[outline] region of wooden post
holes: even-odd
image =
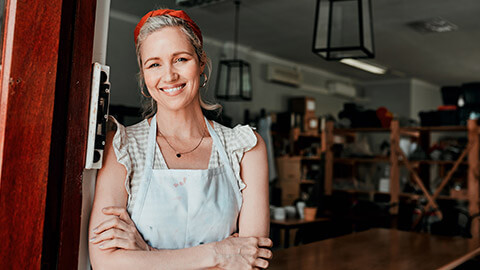
[[[399,177],[399,172],[398,157],[396,149],[400,139],[399,124],[398,120],[394,120],[391,122],[390,145],[390,186],[389,184],[390,191],[390,203],[395,206],[390,208],[390,214],[398,214],[399,192],[400,188]]]
[[[52,140],[54,107],[57,77],[59,43],[61,34],[62,0],[42,1],[23,1],[9,0],[0,8],[5,8],[3,43],[2,60],[0,74],[0,238],[2,245],[0,252],[1,269],[41,269],[42,251],[46,205],[47,187],[49,182],[50,154],[52,144],[56,143],[54,137]]]
[[[430,174],[430,168],[431,168],[430,164],[420,163],[418,165],[418,175],[426,189],[429,190],[431,189],[430,184],[431,175]],[[424,148],[422,149],[426,151],[430,148],[431,142],[431,131],[423,130],[422,130],[418,133],[420,134],[419,139],[420,144],[418,144]]]
[[[333,136],[334,122],[332,121],[327,121],[326,126],[324,131],[325,135],[325,137],[324,135],[326,145],[325,154],[325,182],[324,180],[325,195],[331,195],[332,193],[333,181],[333,154],[332,150],[333,142]]]
[[[468,154],[468,190],[469,212],[470,215],[479,214],[479,148],[479,139],[478,126],[476,122],[478,120],[468,120],[468,139],[470,146],[470,150]],[[471,225],[471,230],[473,238],[478,239],[480,231],[479,230],[479,222],[478,218],[474,218]]]

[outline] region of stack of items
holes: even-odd
[[[441,88],[442,94],[443,105],[439,106],[437,110],[433,111],[420,112],[419,114],[422,126],[443,126],[466,125],[466,122],[469,118],[471,113],[480,113],[480,83],[466,83],[461,86],[446,86]]]
[[[303,133],[311,135],[317,135],[319,128],[319,121],[317,116],[316,118],[315,112],[316,106],[315,99],[310,97],[302,97],[300,98],[294,98],[290,99],[290,111],[298,115],[300,115],[301,119],[301,129]]]
[[[469,119],[471,114],[476,114],[480,113],[480,82],[475,82],[473,83],[467,83],[462,85],[462,89],[463,105],[459,103],[459,121],[461,125],[466,125],[467,120]]]
[[[390,127],[390,123],[393,118],[393,114],[385,107],[381,107],[376,110],[372,110],[370,109],[366,110],[362,107],[354,103],[344,103],[343,110],[338,113],[338,117],[342,126],[348,128],[377,128],[382,127],[386,128]]]

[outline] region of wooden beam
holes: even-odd
[[[389,185],[390,193],[390,202],[392,206],[390,209],[390,214],[398,214],[399,205],[398,207],[400,190],[399,173],[398,155],[396,153],[396,147],[398,146],[400,138],[399,128],[399,124],[398,120],[394,120],[391,122],[390,145],[390,187]]]
[[[2,56],[0,112],[0,241],[4,247],[0,249],[0,260],[3,267],[14,267],[18,269],[40,269],[41,265],[42,246],[49,166],[50,149],[52,138],[52,127],[60,31],[62,0],[52,0],[24,1],[6,0],[5,29]]]
[[[468,154],[468,190],[469,212],[471,216],[479,213],[479,140],[477,120],[468,120],[467,126],[468,128],[468,140],[471,148]],[[477,239],[479,238],[479,222],[478,218],[473,218],[471,226],[472,236]]]
[[[333,158],[334,160],[332,148],[333,146],[333,136],[334,122],[332,121],[327,121],[326,126],[324,131],[325,135],[326,146],[325,157],[325,179],[324,184],[325,194],[328,195],[332,195],[333,183],[333,167],[334,165]]]
[[[446,185],[450,180],[454,173],[458,168],[458,167],[465,157],[469,151],[471,147],[471,144],[468,144],[466,148],[464,149],[459,158],[455,161],[454,165],[449,171],[445,177],[442,181],[440,185],[436,188],[435,192],[432,197],[435,200],[440,194],[440,193]],[[428,202],[424,209],[429,209],[432,205]]]
[[[65,112],[65,120],[63,128],[65,132],[64,161],[64,170],[62,178],[62,200],[61,211],[58,257],[58,269],[76,269],[78,264],[82,207],[82,184],[85,162],[85,156],[87,145],[88,123],[92,66],[93,43],[95,27],[96,0],[76,0],[74,8],[74,17],[72,32],[71,57],[72,61],[69,70],[68,94],[65,102],[69,104]]]
[[[438,206],[435,201],[430,194],[423,184],[422,180],[420,178],[409,162],[408,159],[400,147],[397,144],[396,148],[396,152],[402,157],[402,160],[409,171],[412,175],[413,179],[420,188],[427,199],[429,203],[434,209],[436,215],[441,219],[443,214],[439,211]]]

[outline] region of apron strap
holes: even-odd
[[[150,123],[147,145],[145,163],[143,174],[143,180],[140,185],[137,196],[137,200],[132,211],[132,217],[131,217],[134,222],[137,222],[137,218],[140,214],[144,203],[151,179],[156,146],[156,136],[157,128],[156,113]]]
[[[231,166],[230,161],[227,156],[224,145],[221,143],[220,139],[217,134],[213,128],[210,124],[206,117],[204,117],[207,127],[211,137],[212,137],[212,141],[216,148],[219,154],[221,162],[227,166],[227,170],[232,178],[232,180],[236,178],[233,172],[233,168]]]
[[[145,172],[144,177],[146,178],[150,178],[153,167],[155,154],[156,146],[156,142],[157,124],[156,117],[157,115],[155,114],[151,121],[150,126],[148,137],[145,164]]]

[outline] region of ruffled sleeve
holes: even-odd
[[[111,130],[115,130],[115,134],[112,143],[117,160],[121,164],[126,168],[127,173],[126,178],[124,182],[125,187],[128,194],[129,202],[130,204],[131,193],[129,181],[129,176],[131,175],[132,167],[132,161],[128,151],[128,137],[124,126],[119,123],[114,117],[110,116],[109,119],[109,123],[111,123]]]
[[[257,143],[257,138],[251,127],[247,125],[238,125],[231,130],[232,138],[227,139],[227,144],[232,147],[227,147],[228,154],[232,161],[232,167],[239,186],[239,189],[242,190],[246,187],[246,185],[240,176],[240,164],[242,160],[244,153],[252,149]]]

